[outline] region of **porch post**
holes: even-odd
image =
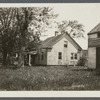
[[[16,57],[18,57],[18,53],[16,53]]]
[[[29,53],[29,66],[31,66],[31,55]]]

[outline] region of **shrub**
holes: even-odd
[[[77,64],[79,66],[87,66],[87,58],[85,57],[81,57]]]

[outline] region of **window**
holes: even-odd
[[[98,38],[100,38],[100,34],[98,34]]]
[[[62,52],[58,52],[58,59],[62,59]]]
[[[42,51],[41,60],[45,59],[44,58],[43,53]]]
[[[68,44],[68,42],[66,41],[64,41],[64,47],[67,48]]]
[[[73,59],[73,53],[71,53],[71,59]]]
[[[67,44],[63,44],[65,45],[63,46],[67,48]]]
[[[77,54],[75,52],[75,59],[77,59]]]
[[[71,53],[71,59],[77,59],[77,53]]]

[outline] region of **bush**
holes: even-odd
[[[87,58],[85,57],[81,57],[77,64],[79,66],[87,66]]]

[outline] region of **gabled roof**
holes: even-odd
[[[72,37],[67,33],[64,33],[62,34],[48,38],[42,42],[42,48],[53,48],[51,47],[55,44],[65,36],[72,44],[73,45],[77,48],[77,49],[82,50],[82,49]]]
[[[100,23],[94,27],[88,34],[89,35],[90,34],[94,34],[100,32]]]
[[[65,34],[61,34],[56,36],[55,36],[47,38],[47,39],[42,42],[43,47],[51,48],[52,47],[52,43],[53,44],[60,38]]]

